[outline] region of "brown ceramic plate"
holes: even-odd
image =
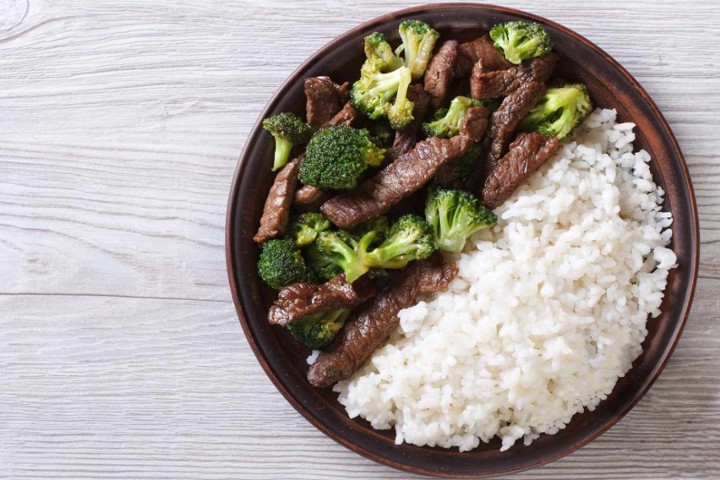
[[[236,171],[229,199],[226,234],[227,263],[232,294],[245,335],[266,373],[289,402],[316,427],[341,444],[376,461],[412,472],[442,476],[476,476],[513,472],[544,464],[568,454],[586,444],[611,427],[635,405],[650,387],[668,360],[678,340],[688,315],[696,281],[698,256],[698,222],[695,201],[686,165],[672,132],[655,104],[632,76],[606,53],[583,37],[560,25],[540,17],[516,10],[488,5],[447,4],[422,6],[389,14],[357,27],[340,36],[318,51],[296,70],[274,96],[251,132]],[[281,329],[269,326],[264,317],[274,294],[261,285],[255,272],[258,250],[252,241],[273,175],[268,167],[272,164],[273,144],[272,137],[261,130],[260,120],[266,116],[284,111],[304,112],[303,80],[311,76],[328,75],[338,82],[356,79],[363,59],[362,38],[373,31],[386,32],[393,42],[397,41],[397,24],[406,17],[423,20],[439,30],[443,38],[470,39],[496,23],[512,20],[527,20],[543,23],[554,40],[555,50],[563,56],[559,74],[565,78],[586,83],[597,106],[617,108],[619,121],[632,121],[638,125],[635,147],[647,149],[652,156],[651,168],[656,182],[666,191],[665,205],[674,215],[672,248],[677,255],[679,267],[670,272],[660,317],[648,323],[649,332],[643,345],[644,351],[627,375],[618,382],[611,395],[594,411],[576,415],[567,427],[555,435],[543,435],[529,446],[516,446],[503,453],[499,452],[499,441],[483,444],[473,451],[461,453],[457,450],[394,444],[394,430],[374,431],[366,421],[349,419],[332,390],[313,389],[305,379],[307,351],[295,342]]]

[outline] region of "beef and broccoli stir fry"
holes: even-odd
[[[257,267],[260,278],[279,293],[267,316],[270,323],[289,330],[293,337],[310,349],[323,350],[307,374],[313,386],[325,387],[352,375],[397,326],[399,310],[413,305],[418,295],[445,289],[458,271],[446,252],[461,252],[471,234],[498,223],[492,209],[502,204],[522,181],[556,153],[562,141],[593,109],[586,86],[552,77],[559,57],[552,49],[552,40],[540,23],[510,22],[494,25],[488,33],[466,43],[444,38],[431,26],[416,20],[405,20],[399,26],[400,43],[393,45],[383,33],[376,32],[364,38],[365,60],[354,83],[337,84],[327,76],[305,79],[306,109],[304,119],[290,111],[266,118],[262,125],[276,140],[272,171],[278,170],[267,198],[255,241],[262,246]]]

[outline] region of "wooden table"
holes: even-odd
[[[227,192],[245,137],[274,90],[312,52],[351,26],[413,3],[377,0],[246,1],[210,0],[0,0],[0,478],[330,479],[409,478],[407,474],[373,463],[339,446],[315,429],[288,405],[265,376],[244,339],[233,308],[226,279],[223,238]],[[556,20],[586,36],[613,55],[645,86],[667,117],[685,153],[695,185],[702,224],[702,268],[692,315],[674,356],[653,389],[625,419],[598,440],[565,459],[514,478],[580,479],[720,478],[720,107],[720,9],[716,1],[631,1],[524,0],[509,4]]]

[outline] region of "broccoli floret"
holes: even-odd
[[[481,204],[477,197],[466,191],[457,189],[432,188],[428,194],[425,212],[426,218],[434,232],[436,245],[439,249],[452,252],[460,252],[465,245],[467,238],[476,231],[493,226],[497,223],[497,218],[493,212]]]
[[[328,346],[342,327],[350,313],[350,309],[338,309],[338,310],[318,312],[305,316],[289,324],[288,329],[292,336],[301,343],[311,349],[318,350],[322,349]]]
[[[435,251],[434,239],[431,226],[421,217],[410,213],[399,218],[392,226],[385,240],[375,249],[368,251],[361,251],[362,261],[367,267],[380,268],[391,268],[396,269],[405,267],[410,261],[423,259],[428,257]]]
[[[342,231],[329,231],[321,232],[310,246],[307,252],[308,263],[318,277],[326,281],[344,271],[346,280],[351,283],[368,271],[368,267],[362,264],[359,253],[364,244],[362,239],[359,241],[349,233]]]
[[[293,283],[304,282],[316,282],[317,279],[313,272],[307,265],[300,251],[291,239],[273,239],[263,244],[257,267],[259,276],[271,287],[278,290]]]
[[[320,212],[308,212],[299,215],[292,219],[288,227],[288,236],[293,239],[297,247],[304,247],[310,245],[315,239],[318,233],[329,229],[331,224]]]
[[[378,166],[382,161],[386,151],[375,146],[371,139],[368,131],[364,129],[355,129],[348,126],[331,126],[316,133],[307,145],[305,156],[299,167],[299,178],[305,184],[322,188],[341,189],[350,189],[355,187],[360,176],[369,166]]]
[[[384,71],[390,71],[398,69],[404,65],[403,60],[394,53],[385,35],[379,32],[374,32],[374,33],[364,38],[364,49],[367,59],[375,58],[382,62],[383,65],[381,69]]]
[[[387,236],[390,229],[390,220],[385,216],[379,216],[362,223],[355,228],[352,233],[357,238],[365,239],[364,240],[363,244],[368,246],[377,245],[383,242]],[[366,237],[367,233],[372,233],[372,237]]]
[[[396,52],[402,51],[404,56],[405,64],[410,70],[413,79],[420,78],[424,73],[431,57],[434,46],[439,37],[439,33],[429,25],[421,21],[415,20],[404,20],[399,26],[399,31],[402,41],[402,45]]]
[[[377,147],[382,148],[390,148],[392,145],[394,140],[395,132],[387,120],[382,118],[368,124],[367,128],[370,134],[370,138]]]
[[[465,180],[469,179],[483,150],[483,146],[481,142],[478,142],[471,145],[466,152],[452,161],[453,170],[455,175],[459,180]]]
[[[398,129],[404,127],[413,119],[412,112],[414,105],[407,97],[407,90],[412,80],[410,70],[406,67],[401,67],[388,72],[383,72],[384,61],[374,57],[365,61],[361,69],[361,78],[353,84],[350,94],[350,98],[354,106],[369,118],[375,120],[386,116],[394,128]],[[390,103],[394,96],[396,101]]]
[[[263,128],[275,137],[275,145],[274,162],[272,170],[274,171],[284,166],[287,162],[293,145],[308,142],[312,134],[312,127],[303,121],[296,115],[290,112],[284,112],[264,119],[263,124]]]
[[[464,96],[458,96],[452,100],[448,109],[440,109],[435,113],[433,122],[423,124],[423,130],[426,135],[436,137],[449,138],[458,134],[468,109],[471,107],[484,105],[483,101]]]
[[[543,26],[537,23],[524,22],[520,21],[513,21],[494,25],[488,34],[494,42],[494,46],[502,52],[507,60],[514,64],[519,64],[524,60],[541,56],[552,50],[552,40]]]
[[[549,89],[540,101],[521,122],[520,128],[527,131],[533,130],[548,136],[554,135],[559,139],[566,137],[574,128],[582,122],[593,109],[593,105],[586,87],[584,84],[577,83]]]

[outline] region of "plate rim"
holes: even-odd
[[[695,293],[698,275],[700,251],[700,231],[696,197],[686,161],[674,134],[659,108],[648,93],[629,71],[604,50],[582,35],[563,25],[536,14],[513,8],[490,4],[453,2],[449,3],[430,3],[392,11],[361,23],[333,38],[310,55],[296,68],[288,76],[272,94],[248,134],[234,172],[228,198],[225,231],[226,270],[235,310],[247,341],[266,375],[291,406],[315,427],[327,436],[344,447],[369,459],[406,472],[448,478],[478,478],[526,471],[550,463],[573,453],[605,433],[627,415],[646,394],[669,362],[688,320]],[[393,20],[422,12],[456,8],[490,11],[528,18],[550,25],[594,50],[624,77],[647,103],[649,108],[657,118],[659,128],[667,135],[682,172],[682,182],[690,200],[690,212],[691,234],[694,240],[689,265],[691,273],[682,312],[671,340],[666,347],[664,357],[653,369],[647,381],[623,410],[600,429],[569,448],[529,464],[488,473],[467,473],[445,472],[420,468],[395,461],[367,450],[337,434],[310,411],[286,388],[266,360],[257,343],[247,321],[239,292],[237,273],[234,267],[236,254],[233,244],[237,206],[242,174],[249,162],[250,139],[261,126],[262,121],[278,100],[278,94],[296,82],[300,73],[317,61],[330,46],[342,44],[358,32],[373,26],[377,27]]]

